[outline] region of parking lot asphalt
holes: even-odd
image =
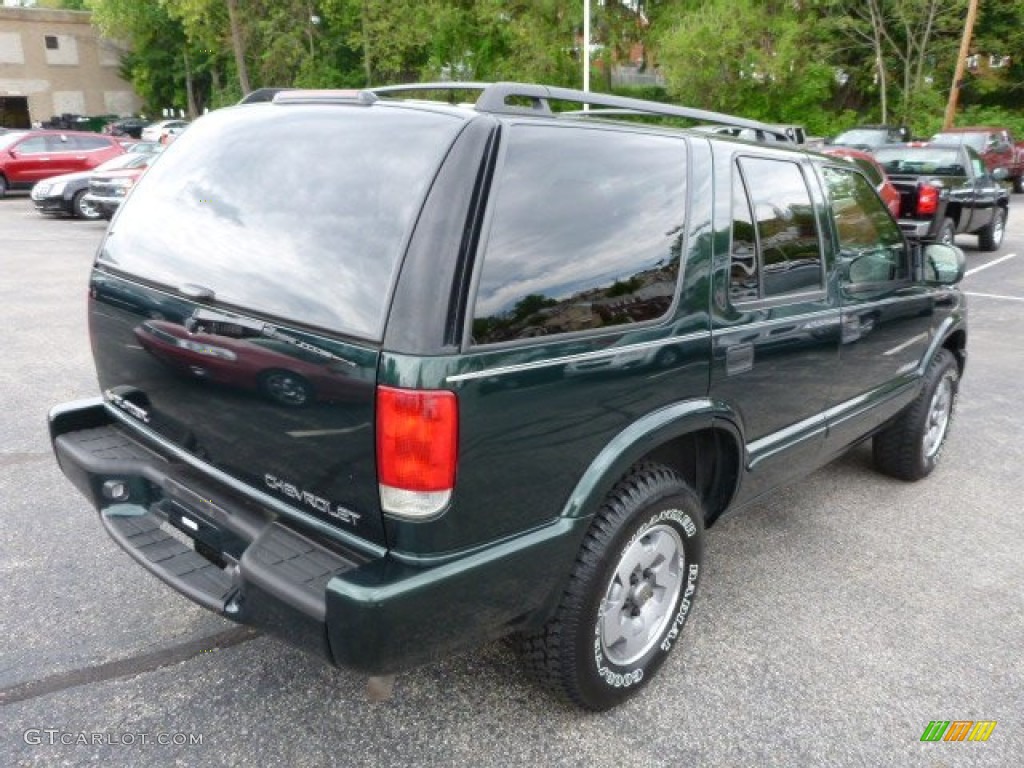
[[[1021,393],[1024,365],[1019,332],[1024,321],[1024,195],[1012,199],[1006,242],[996,255],[978,252],[973,237],[961,237],[972,271],[962,285],[970,296],[969,360],[954,428],[938,471],[921,484],[905,484],[874,473],[866,446],[716,525],[707,537],[705,580],[681,644],[660,675],[641,696],[609,714],[584,714],[555,700],[532,684],[500,642],[399,676],[392,699],[370,705],[361,677],[331,668],[273,639],[240,629],[196,607],[142,571],[108,539],[91,509],[60,473],[50,451],[44,418],[50,405],[96,394],[85,319],[86,275],[105,224],[41,218],[25,196],[0,200],[0,307],[3,359],[0,369],[0,575],[0,765],[361,766],[1012,766],[1024,756],[1024,539]],[[988,742],[924,742],[920,736],[932,721],[996,721]]]

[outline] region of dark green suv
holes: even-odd
[[[503,635],[512,638],[530,667],[567,698],[590,710],[611,707],[642,688],[677,643],[703,574],[702,538],[714,520],[871,438],[879,468],[906,481],[920,479],[935,467],[949,424],[965,359],[966,309],[962,294],[963,254],[951,246],[908,244],[868,180],[849,164],[777,142],[758,144],[664,125],[676,117],[770,131],[771,126],[702,111],[534,85],[494,84],[468,106],[428,100],[426,87],[355,92],[282,92],[271,102],[219,110],[199,120],[142,179],[112,223],[95,261],[88,313],[101,398],[54,407],[49,422],[60,467],[96,507],[109,534],[143,567],[202,606],[283,637],[339,665],[379,678]],[[464,86],[430,86],[444,100]]]

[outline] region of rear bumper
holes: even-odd
[[[918,239],[927,239],[935,234],[932,231],[935,225],[935,220],[922,221],[907,219],[899,219],[898,222],[900,228],[907,237]]]
[[[521,627],[537,625],[554,606],[589,520],[563,520],[503,542],[423,567],[401,562],[386,552],[372,557],[317,536],[238,493],[161,454],[160,447],[145,443],[113,418],[98,399],[59,406],[50,412],[51,439],[62,471],[92,503],[109,535],[141,566],[191,600],[227,618],[268,631],[335,664],[373,675],[389,674],[449,655]]]

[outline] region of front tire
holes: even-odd
[[[101,218],[100,212],[88,202],[84,200],[87,190],[80,190],[72,197],[72,212],[75,217],[86,220],[97,220]]]
[[[929,475],[937,464],[954,415],[960,375],[957,363],[951,352],[941,348],[932,360],[926,372],[924,386],[915,400],[887,427],[873,437],[873,456],[876,467],[884,473],[906,481],[916,481]]]
[[[702,567],[703,511],[698,497],[674,471],[660,464],[644,463],[637,466],[611,490],[585,537],[560,604],[553,618],[537,633],[518,638],[519,653],[533,672],[550,687],[584,709],[604,711],[628,699],[649,682],[673,649],[693,603]]]
[[[1012,178],[1012,189],[1014,193],[1019,194],[1024,193],[1024,176],[1017,176]]]
[[[8,188],[8,183],[5,177],[0,173],[0,199],[3,199],[6,195]]]
[[[978,240],[979,248],[984,251],[994,251],[998,250],[1002,243],[1005,231],[1006,212],[1001,206],[997,206],[993,215],[993,220],[987,225],[978,231]]]

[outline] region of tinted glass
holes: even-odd
[[[870,161],[864,158],[855,158],[854,162],[867,177],[876,188],[883,183],[884,178],[878,167]]]
[[[938,133],[931,137],[931,143],[944,144],[958,144],[962,143],[977,150],[982,150],[986,147],[987,134],[981,133]]]
[[[851,145],[878,146],[883,144],[890,140],[888,132],[884,129],[853,129],[842,133],[835,137],[834,143],[838,144]]]
[[[847,264],[846,274],[850,283],[868,283],[907,278],[906,255],[902,233],[868,180],[851,170],[826,167],[823,172],[832,207],[839,243],[840,259]]]
[[[517,126],[512,128],[493,206],[491,227],[485,249],[475,306],[473,336],[477,344],[590,329],[649,320],[665,315],[672,301],[679,269],[685,208],[684,190],[686,151],[684,140],[638,133],[540,126]]]
[[[733,218],[732,233],[730,282],[730,293],[732,301],[755,300],[760,298],[760,271],[757,250],[756,232],[748,198],[737,166],[733,178],[732,213]]]
[[[86,137],[78,136],[74,138],[74,144],[76,149],[86,151],[110,148],[111,142],[100,137]]]
[[[907,173],[912,174],[953,175],[964,175],[965,171],[959,152],[953,148],[907,147],[899,147],[875,151],[875,158],[889,174]]]
[[[397,107],[260,105],[216,111],[193,124],[144,176],[111,229],[100,261],[171,287],[191,282],[215,291],[217,301],[364,338],[380,338],[391,287],[404,244],[426,190],[463,121],[449,115]]]
[[[734,236],[733,255],[734,265],[741,263],[736,253],[736,230],[743,227],[745,213],[738,187],[740,179],[752,213],[757,246],[760,299],[819,290],[824,286],[823,264],[814,208],[802,173],[797,163],[761,158],[741,158],[738,162],[741,173],[734,176]],[[734,269],[733,286],[738,291]],[[745,295],[754,298],[748,290]]]
[[[48,141],[48,137],[44,136],[36,136],[27,139],[16,146],[14,150],[17,154],[26,155],[44,153],[51,149]]]

